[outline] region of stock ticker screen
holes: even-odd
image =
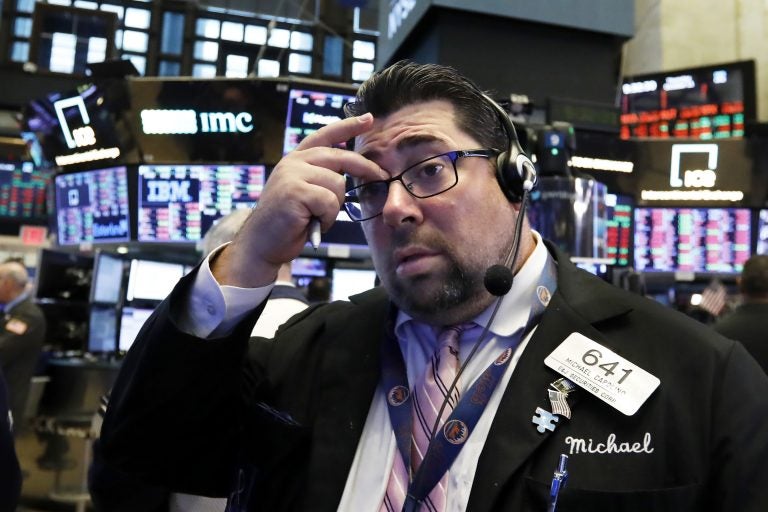
[[[611,260],[610,264],[620,266],[628,266],[630,263],[630,250],[632,242],[631,228],[632,222],[632,206],[626,197],[618,196],[611,194],[606,194],[606,201],[607,220],[606,225],[606,257]]]
[[[751,213],[750,209],[732,208],[635,208],[634,259],[637,271],[698,272],[730,273],[741,272],[744,262],[751,256]]]
[[[55,197],[58,239],[59,245],[70,245],[86,243],[111,242],[126,242],[130,240],[129,205],[127,171],[125,167],[114,167],[59,175],[55,177]]]
[[[35,170],[31,161],[22,163],[0,163],[0,217],[4,217],[22,220],[44,220],[47,214],[46,203],[46,176]]]
[[[296,89],[291,89],[289,93],[289,100],[287,113],[283,154],[286,154],[296,148],[299,143],[307,136],[324,126],[344,118],[343,105],[355,97],[351,94],[346,94],[327,91]]]
[[[754,61],[744,61],[720,65],[686,69],[672,72],[625,77],[622,85],[621,108],[621,138],[689,138],[706,140],[744,136],[745,121],[754,119],[756,110]]]
[[[265,183],[267,170],[264,165],[144,165],[139,167],[138,180],[139,191],[138,200],[138,220],[137,235],[140,242],[192,242],[200,240],[217,219],[238,208],[251,208],[258,200]]]

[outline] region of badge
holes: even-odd
[[[23,335],[27,331],[28,327],[27,323],[19,319],[15,318],[11,318],[5,325],[5,329],[10,332],[17,335]]]
[[[579,333],[571,333],[545,360],[545,364],[567,378],[567,379],[628,416],[633,415],[659,386],[660,380],[653,375],[607,348]]]

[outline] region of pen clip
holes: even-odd
[[[558,465],[554,473],[550,489],[550,498],[548,512],[555,512],[556,504],[560,491],[566,484],[568,476],[567,465],[568,455],[562,453],[559,458]]]

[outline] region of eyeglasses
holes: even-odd
[[[388,191],[391,183],[397,181],[401,182],[407,192],[414,197],[422,199],[432,197],[442,193],[454,187],[458,181],[456,163],[459,158],[470,157],[492,158],[497,155],[499,151],[488,149],[451,151],[427,158],[407,168],[399,174],[388,179],[364,183],[353,187],[346,192],[344,207],[351,220],[358,222],[368,220],[381,214],[388,196]]]

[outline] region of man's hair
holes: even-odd
[[[748,259],[744,266],[741,276],[741,281],[740,285],[742,293],[747,296],[760,297],[768,297],[768,255],[755,255]]]
[[[483,96],[478,86],[451,67],[433,64],[419,64],[404,60],[375,73],[359,87],[354,103],[347,104],[345,111],[348,116],[356,116],[369,112],[376,117],[384,117],[402,108],[415,103],[437,100],[445,100],[452,104],[455,110],[456,124],[461,130],[477,139],[484,148],[506,151],[509,144],[508,136],[497,112]],[[458,149],[478,149],[476,148],[454,148]]]
[[[21,263],[13,261],[9,261],[4,263],[0,264],[0,277],[8,277],[16,284],[17,288],[22,289],[27,285],[29,279],[27,271],[25,267]]]
[[[206,233],[203,238],[198,244],[198,249],[205,257],[213,250],[224,243],[232,241],[236,233],[244,223],[251,211],[250,209],[236,209],[218,220]]]

